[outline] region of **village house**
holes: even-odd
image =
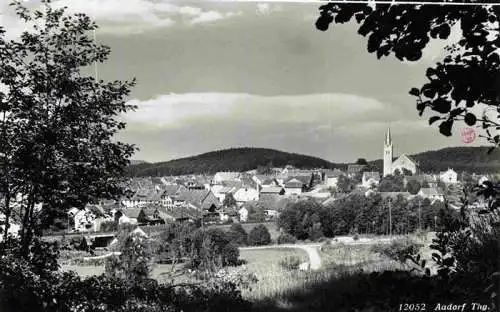
[[[219,185],[212,187],[212,191],[214,195],[219,201],[221,203],[223,203],[226,197],[229,193],[233,193],[234,189],[233,187],[230,187]]]
[[[221,207],[221,203],[213,193],[209,190],[200,190],[196,189],[190,190],[186,189],[182,189],[178,195],[175,199],[174,206],[182,206],[199,210],[214,211]]]
[[[434,175],[428,174],[422,174],[418,175],[404,176],[404,183],[405,187],[406,187],[409,181],[417,181],[422,187],[426,187],[426,183],[428,187],[433,188],[437,188],[437,179]]]
[[[162,204],[162,194],[165,193],[161,190],[156,190],[153,186],[148,189],[141,189],[137,191],[134,195],[129,198],[128,197],[122,198],[122,205],[128,208],[140,207],[145,205],[152,204]]]
[[[235,192],[234,193],[234,198],[239,206],[240,206],[245,203],[251,201],[255,201],[259,199],[259,193],[256,189],[246,187],[248,188],[241,188]]]
[[[343,175],[343,172],[337,169],[333,170],[323,171],[323,184],[324,184],[328,187],[336,187],[340,176]]]
[[[440,180],[445,183],[450,184],[455,184],[458,182],[457,177],[458,176],[456,172],[452,169],[448,169],[447,171],[440,172]]]
[[[380,176],[379,172],[364,172],[362,178],[362,186],[366,188],[370,188],[379,184],[380,180]]]
[[[143,208],[126,208],[128,209],[124,209],[121,211],[122,215],[119,219],[119,224],[126,223],[134,224],[138,224],[139,222],[138,218],[139,219],[142,209]]]
[[[352,178],[361,173],[366,167],[366,165],[354,164],[349,164],[347,169],[347,173],[348,177]]]
[[[88,204],[84,209],[79,209],[76,212],[74,209],[70,209],[71,213],[73,217],[74,230],[80,232],[99,231],[102,222],[112,220],[111,216],[107,216],[101,206],[96,205],[92,205]]]
[[[193,208],[187,207],[175,207],[163,208],[163,207],[159,209],[159,217],[167,223],[178,222],[193,222],[198,219],[200,219],[202,214],[199,210]]]
[[[417,195],[421,196],[421,197],[430,199],[432,201],[436,200],[443,201],[444,201],[444,195],[436,188],[421,188]]]
[[[405,191],[406,192],[378,192],[378,194],[380,194],[383,199],[389,198],[394,199],[395,199],[399,196],[401,196],[406,199],[409,199],[413,197],[410,193]],[[377,194],[377,192],[374,193]]]
[[[217,172],[214,176],[213,180],[213,184],[220,184],[225,181],[238,181],[242,180],[240,178],[241,173],[237,172]]]
[[[287,196],[294,195],[301,195],[304,190],[304,186],[303,182],[295,178],[293,178],[285,183],[285,195],[289,195]]]
[[[274,197],[275,196],[280,196],[285,194],[285,190],[283,187],[279,186],[270,186],[266,187],[262,187],[262,188],[260,191],[259,198],[264,198],[270,196]]]

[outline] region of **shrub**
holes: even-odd
[[[296,238],[292,235],[287,233],[282,233],[278,236],[277,241],[277,243],[280,244],[292,244],[296,242]]]
[[[279,262],[280,266],[286,270],[297,270],[299,267],[301,262],[299,258],[294,256],[288,256],[284,258]]]
[[[118,230],[118,223],[115,221],[103,221],[100,226],[100,230],[104,232],[109,232]]]
[[[225,232],[220,229],[212,228],[208,229],[198,229],[192,234],[191,241],[191,260],[190,265],[192,268],[205,270],[214,271],[223,266],[235,265],[238,263],[239,251],[230,241]]]
[[[407,256],[413,256],[417,254],[423,245],[418,243],[413,240],[409,238],[403,238],[394,240],[389,244],[377,244],[372,247],[372,251],[386,256],[391,259],[400,263],[405,264],[406,262]]]
[[[112,256],[105,258],[105,271],[107,275],[113,278],[119,278],[130,284],[134,284],[146,280],[149,276],[152,269],[152,253],[151,246],[146,238],[136,235],[129,235],[125,240],[120,251],[122,253],[118,256]]]
[[[72,237],[69,242],[69,245],[71,249],[82,251],[89,251],[89,247],[86,238],[82,236],[78,236],[76,237]]]
[[[353,239],[355,241],[359,240],[359,236],[356,232],[356,234],[354,234]]]
[[[231,226],[227,233],[229,239],[232,244],[236,246],[243,246],[247,245],[248,241],[248,235],[241,224],[235,223],[231,225]]]
[[[270,244],[271,240],[271,237],[269,231],[265,225],[261,224],[260,224],[256,226],[250,231],[250,232],[248,236],[248,241],[249,245],[255,246],[262,245],[266,245]]]

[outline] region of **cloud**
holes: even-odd
[[[256,13],[259,15],[268,15],[274,12],[281,11],[282,9],[283,8],[279,5],[267,3],[257,3],[256,6]]]
[[[222,119],[235,120],[239,122],[274,123],[287,123],[344,124],[365,119],[368,113],[371,118],[378,117],[384,120],[387,109],[392,109],[390,105],[382,103],[374,99],[348,94],[318,94],[287,96],[262,96],[239,93],[188,93],[184,94],[168,94],[144,101],[132,100],[131,104],[138,105],[138,110],[125,116],[126,119],[133,122],[152,123],[169,127],[181,124],[187,124],[203,119]]]
[[[55,8],[67,7],[67,13],[84,13],[96,20],[100,27],[100,32],[116,34],[133,34],[142,33],[151,30],[185,24],[197,24],[205,22],[213,22],[236,16],[241,15],[241,12],[225,12],[213,10],[206,10],[199,7],[182,5],[182,2],[155,2],[151,0],[127,0],[125,6],[123,0],[54,0],[50,5]],[[23,31],[28,29],[29,27],[20,21],[9,6],[7,0],[0,0],[1,5],[0,10],[0,25],[4,26],[8,31],[8,36],[11,38],[17,38]],[[25,2],[27,6],[32,7],[41,8],[40,1]]]
[[[230,12],[224,13],[216,11],[206,11],[199,14],[194,18],[190,20],[191,24],[197,24],[216,21],[221,20],[232,17],[237,16],[242,14],[242,12]]]
[[[186,93],[184,94],[166,94],[146,101],[132,100],[131,103],[138,106],[138,110],[122,117],[128,124],[127,130],[120,136],[126,141],[139,144],[141,151],[136,157],[151,160],[163,160],[200,153],[216,149],[243,146],[267,147],[296,152],[342,161],[354,158],[353,154],[365,157],[378,157],[378,141],[382,140],[389,122],[410,133],[422,134],[422,129],[428,130],[424,120],[405,120],[400,118],[399,107],[370,98],[349,94],[334,93],[330,94],[313,94],[290,96],[263,96],[240,93]],[[372,138],[376,143],[367,143]]]

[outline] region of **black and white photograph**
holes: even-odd
[[[495,0],[337,0],[0,0],[0,312],[281,312],[318,311],[347,312],[500,311],[500,4]]]

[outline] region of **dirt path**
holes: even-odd
[[[238,248],[241,250],[252,250],[267,249],[290,248],[294,248],[304,250],[308,254],[310,266],[311,270],[317,270],[321,268],[322,262],[318,250],[321,244],[285,244],[283,245],[271,245],[265,246],[243,247]]]

